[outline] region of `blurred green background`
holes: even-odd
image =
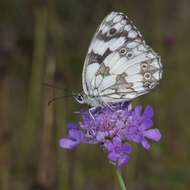
[[[164,68],[163,79],[158,87],[150,93],[135,100],[133,104],[152,105],[155,111],[154,121],[155,127],[159,128],[163,136],[160,142],[152,144],[150,151],[145,150],[139,145],[133,145],[133,152],[127,166],[122,167],[122,171],[129,190],[190,190],[190,184],[190,88],[190,0],[111,0],[34,0],[30,1],[22,0],[0,0],[0,134],[0,190],[120,190],[114,171],[114,167],[109,164],[105,154],[98,145],[82,145],[71,151],[61,149],[58,145],[59,138],[67,136],[66,123],[70,121],[77,122],[80,118],[72,112],[86,107],[78,104],[73,98],[66,98],[57,101],[48,106],[47,103],[52,97],[65,95],[69,92],[81,92],[81,76],[84,59],[91,39],[98,25],[107,14],[112,11],[121,11],[129,16],[143,35],[147,43],[157,52],[161,55]],[[42,86],[40,82],[46,82],[67,90],[59,90]]]

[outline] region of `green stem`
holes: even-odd
[[[116,172],[120,185],[120,186],[122,190],[126,190],[126,187],[124,181],[122,177],[120,168],[118,167],[116,168]]]

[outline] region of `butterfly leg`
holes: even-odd
[[[95,119],[92,114],[91,111],[97,108],[95,107],[93,107],[89,109],[89,113],[93,120],[95,121]]]
[[[114,111],[114,110],[111,106],[110,104],[106,103],[105,102],[105,106],[107,106],[110,110]]]

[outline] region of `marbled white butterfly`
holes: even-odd
[[[79,94],[73,94],[76,100],[80,103],[86,103],[95,108],[101,106],[109,105],[109,104],[133,99],[148,92],[157,85],[162,77],[162,65],[160,56],[156,53],[146,44],[138,30],[130,19],[122,13],[115,12],[111,12],[102,22],[95,33],[90,45],[84,64],[82,78],[83,92]]]

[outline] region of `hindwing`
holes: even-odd
[[[102,22],[95,33],[88,50],[83,69],[83,90],[88,96],[95,97],[101,97],[103,102],[116,102],[124,100],[129,100],[141,95],[149,92],[152,88],[156,86],[162,77],[162,66],[160,56],[151,49],[144,41],[141,34],[130,19],[122,13],[115,12],[111,12]]]

